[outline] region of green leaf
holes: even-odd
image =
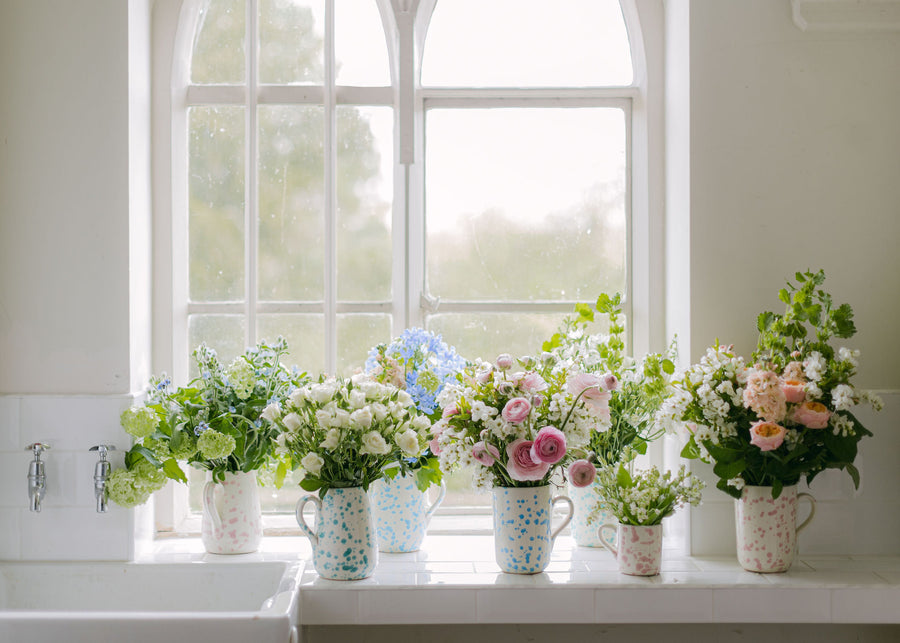
[[[744,459],[741,459],[734,462],[727,463],[717,462],[714,466],[714,473],[721,478],[727,480],[735,478],[745,470],[747,465]]]
[[[276,469],[274,482],[277,489],[280,489],[283,485],[285,479],[289,468],[287,462],[283,461],[279,461],[278,465]]]
[[[791,298],[790,294],[787,289],[781,288],[778,294],[780,300],[784,303],[789,305],[791,302]]]
[[[623,488],[630,488],[634,485],[631,477],[626,467],[620,465],[617,472],[616,481],[617,486]]]
[[[307,475],[300,483],[300,487],[306,491],[313,492],[317,491],[323,487],[323,481],[317,478]]]
[[[847,464],[846,469],[848,473],[853,481],[855,489],[858,489],[860,484],[860,474],[858,469],[852,464]]]
[[[772,483],[772,498],[775,499],[779,497],[783,488],[783,484],[780,480],[776,479]]]
[[[587,304],[583,303],[576,303],[575,308],[575,312],[579,314],[580,320],[584,320],[592,322],[594,321],[594,312],[592,308]]]
[[[727,464],[734,462],[741,458],[741,451],[724,447],[717,445],[706,443],[705,445],[707,450],[716,462]]]
[[[775,317],[774,313],[768,311],[760,313],[757,318],[757,327],[759,332],[762,333],[766,332],[770,327]]]
[[[674,374],[675,370],[675,365],[671,360],[667,359],[663,359],[661,363],[662,371],[669,375]]]
[[[741,495],[741,491],[735,488],[734,486],[728,485],[726,479],[721,479],[717,482],[716,486],[718,489],[735,498],[740,499]]]
[[[186,476],[174,458],[171,458],[162,463],[162,469],[168,478],[187,484],[188,481]]]
[[[688,459],[696,459],[700,457],[700,451],[693,438],[691,437],[680,453],[680,457]]]
[[[139,454],[142,456],[156,468],[160,468],[162,464],[158,458],[151,451],[145,447],[137,445],[131,449],[130,453],[134,453]],[[136,460],[132,459],[132,463]]]

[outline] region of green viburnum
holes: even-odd
[[[146,438],[152,434],[159,424],[159,418],[153,410],[147,407],[132,407],[124,411],[120,417],[120,422],[125,431],[136,438]]]
[[[236,442],[232,436],[220,433],[212,429],[208,429],[201,434],[198,439],[196,445],[202,457],[210,460],[224,458],[228,457],[235,450]]]
[[[131,507],[145,503],[152,493],[160,489],[165,485],[167,478],[165,474],[151,465],[147,460],[137,463],[133,470],[116,469],[109,476],[106,487],[109,499],[120,506]]]

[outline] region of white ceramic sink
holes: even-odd
[[[0,563],[0,641],[30,642],[64,641],[68,643],[118,641],[158,643],[163,640],[182,640],[227,642],[282,643],[295,640],[298,615],[298,583],[303,563],[277,562],[217,563],[198,562],[179,564],[105,563]]]

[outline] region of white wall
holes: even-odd
[[[91,0],[3,0],[0,9],[0,377],[0,559],[127,558],[133,553],[134,512],[113,507],[107,515],[95,513],[92,476],[95,457],[87,448],[102,442],[129,447],[117,417],[131,403],[136,381],[144,385],[149,369],[149,0]],[[47,492],[42,513],[28,512],[26,472],[30,458],[23,446],[35,441],[49,442],[52,450],[46,454]]]
[[[895,429],[900,419],[900,342],[896,341],[895,321],[900,313],[900,255],[894,248],[900,236],[900,32],[803,32],[793,24],[788,0],[674,0],[668,3],[669,25],[681,30],[667,35],[674,40],[689,38],[690,47],[676,62],[690,69],[689,121],[669,119],[670,158],[689,158],[689,168],[671,167],[669,177],[686,175],[689,182],[690,220],[690,358],[695,361],[717,337],[748,357],[756,342],[755,317],[759,311],[784,309],[776,295],[784,280],[798,270],[825,268],[827,288],[838,302],[852,305],[859,333],[848,345],[862,350],[859,386],[896,391],[885,396],[888,403],[882,414],[863,413],[875,436],[861,445],[863,488],[856,494],[845,475],[830,474],[815,482],[812,490],[821,497],[818,517],[801,538],[801,551],[837,553],[899,553],[900,501],[895,493],[900,486],[900,437]],[[704,506],[692,512],[692,549],[694,553],[733,553],[733,502],[714,488],[706,493]],[[669,283],[670,294],[685,285]]]

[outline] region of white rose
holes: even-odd
[[[423,431],[427,430],[431,428],[431,422],[428,417],[423,415],[419,415],[414,418],[412,422],[412,426],[415,430],[419,431]]]
[[[332,383],[327,382],[318,384],[312,386],[310,392],[312,399],[319,404],[326,404],[331,400],[335,392],[335,387]]]
[[[291,394],[289,398],[291,406],[298,408],[306,401],[308,389],[306,388],[296,388]]]
[[[396,436],[395,441],[398,446],[404,454],[411,456],[415,456],[419,454],[419,447],[418,434],[411,428]]]
[[[288,430],[292,432],[296,432],[302,425],[302,421],[299,415],[295,413],[290,413],[283,418],[282,421],[284,425]]]
[[[415,403],[409,393],[404,390],[400,390],[398,393],[398,401],[402,406],[407,407],[411,406]]]
[[[360,452],[363,454],[382,455],[386,454],[391,450],[381,434],[376,431],[370,431],[363,436],[363,447]]]
[[[350,391],[349,398],[349,403],[352,409],[359,409],[366,405],[366,397],[365,392],[357,388]]]
[[[351,414],[345,410],[341,409],[337,409],[335,412],[335,426],[338,426],[342,428],[349,428],[351,423],[350,418],[351,418]]]
[[[332,426],[334,423],[334,416],[326,410],[320,409],[315,412],[317,422],[321,427],[326,428]]]
[[[406,409],[400,404],[396,402],[391,402],[389,407],[390,411],[390,415],[396,420],[399,420],[406,416]]]
[[[304,469],[315,476],[318,476],[325,461],[317,454],[311,451],[302,458],[301,463]]]
[[[281,410],[280,406],[277,402],[273,402],[266,406],[262,413],[261,412],[261,417],[268,421],[273,422],[279,419],[281,415]]]
[[[341,435],[340,430],[336,428],[332,428],[327,431],[325,439],[321,442],[319,446],[324,449],[333,450],[339,445]]]
[[[373,420],[373,416],[371,411],[367,406],[351,413],[349,417],[351,426],[357,429],[363,430],[368,429],[371,425]]]
[[[382,403],[377,402],[370,405],[370,408],[376,421],[380,422],[384,420],[388,415],[388,408]]]

